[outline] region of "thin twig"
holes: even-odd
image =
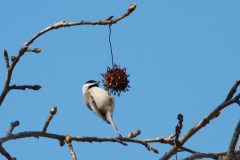
[[[178,117],[178,124],[175,129],[175,144],[178,145],[179,143],[179,138],[183,125],[183,115],[182,114],[178,114],[177,119]]]
[[[12,134],[13,130],[18,126],[20,125],[20,123],[17,119],[16,121],[10,123],[10,127],[8,131],[7,130],[7,135],[8,135]]]
[[[229,92],[229,93],[226,98],[225,101],[227,101],[231,99],[234,95],[236,93],[237,89],[240,84],[240,80],[237,80]]]
[[[17,159],[13,157],[4,149],[2,145],[0,145],[0,152],[3,156],[9,160],[15,160]]]
[[[8,70],[4,86],[2,92],[0,96],[0,107],[5,98],[7,94],[10,90],[10,88],[9,88],[12,75],[14,69],[16,65],[20,59],[24,54],[27,50],[28,48],[27,46],[23,46],[19,51],[17,56],[14,58],[14,62],[13,60],[12,63],[8,69]]]
[[[73,160],[77,160],[77,158],[72,145],[71,143],[67,143],[69,148],[70,152],[71,155]]]
[[[134,3],[129,6],[127,12],[120,16],[114,19],[110,19],[109,21],[109,17],[103,20],[89,21],[84,21],[84,20],[77,22],[69,22],[69,23],[62,21],[59,22],[44,29],[35,35],[28,41],[25,44],[25,46],[29,46],[31,44],[39,37],[45,33],[54,29],[56,29],[64,27],[68,27],[82,25],[106,25],[115,24],[119,21],[130,15],[135,9],[136,8],[136,4]]]
[[[161,159],[162,160],[167,160],[172,157],[172,156],[178,152],[178,149],[181,145],[182,147],[184,143],[201,129],[207,125],[208,124],[214,119],[219,115],[220,111],[234,103],[237,103],[239,101],[240,95],[240,93],[233,98],[227,101],[225,101],[217,107],[204,118],[192,128],[186,133],[184,137],[179,140],[179,144],[178,145],[174,145],[173,148],[168,151]]]
[[[13,86],[9,86],[9,90],[15,90],[13,89],[18,90],[24,90],[29,89],[37,91],[37,90],[41,89],[41,86],[39,85],[11,85]]]
[[[75,153],[71,142],[72,142],[71,137],[72,136],[67,135],[65,138],[65,140],[68,145],[70,152],[71,155],[73,160],[77,160],[77,157]]]
[[[193,160],[205,158],[219,159],[220,158],[227,155],[227,152],[221,152],[217,153],[197,153],[183,159],[184,160]],[[239,158],[238,159],[240,158],[240,151],[236,151],[235,153],[234,151],[234,155]],[[237,160],[236,158],[235,160]]]
[[[239,120],[234,132],[234,133],[231,140],[227,155],[227,160],[231,160],[234,159],[234,153],[237,142],[239,137],[240,131],[240,120]]]
[[[57,107],[53,107],[50,111],[50,113],[48,117],[46,122],[45,123],[45,124],[43,128],[43,132],[46,132],[49,125],[53,117],[56,113],[57,111]]]
[[[10,90],[10,84],[12,76],[13,71],[15,67],[21,58],[29,49],[28,49],[31,44],[38,38],[42,35],[52,30],[61,28],[65,27],[69,27],[83,25],[106,25],[115,24],[119,21],[130,15],[135,9],[136,8],[136,4],[135,3],[131,5],[128,8],[127,12],[126,12],[122,15],[114,19],[108,19],[92,21],[86,21],[72,22],[66,23],[68,22],[61,21],[46,28],[42,30],[35,35],[26,42],[19,51],[16,57],[15,55],[11,65],[9,67],[6,78],[4,86],[0,96],[0,106],[1,106],[6,96]]]

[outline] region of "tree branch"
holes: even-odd
[[[13,86],[9,86],[9,90],[24,90],[29,89],[37,91],[37,90],[41,89],[41,86],[39,85],[11,85]]]
[[[13,130],[18,126],[19,126],[20,122],[16,120],[16,121],[10,123],[10,127],[8,131],[7,130],[7,135],[8,135],[12,134]]]
[[[235,155],[234,153],[237,142],[239,137],[240,131],[240,119],[235,129],[235,131],[231,140],[231,141],[228,151],[227,156],[227,160],[231,160],[236,158],[234,157]]]
[[[183,115],[182,114],[178,114],[177,119],[178,117],[178,124],[175,129],[175,140],[174,140],[176,145],[180,144],[179,143],[179,138],[183,125]]]
[[[190,156],[183,159],[184,160],[193,160],[205,158],[219,159],[220,158],[227,155],[227,152],[221,152],[217,153],[200,153],[194,154]],[[235,152],[234,153],[235,156],[240,158],[240,151],[237,151]]]
[[[63,135],[56,134],[50,133],[46,133],[42,131],[24,131],[26,132],[21,132],[4,136],[0,138],[0,144],[2,144],[12,140],[19,139],[34,137],[34,138],[38,137],[42,137],[52,139],[54,139],[60,142],[61,147],[62,146],[64,145],[65,137],[67,136]],[[172,140],[171,141],[168,137],[147,139],[136,139],[124,137],[124,138],[121,139],[121,141],[135,143],[140,144],[147,148],[149,151],[153,151],[154,153],[158,153],[157,149],[154,148],[149,145],[148,143],[160,143],[173,145]],[[90,142],[88,143],[97,142],[113,142],[120,143],[118,138],[101,138],[95,137],[75,136],[71,136],[71,140],[73,141],[80,142]],[[180,147],[181,151],[186,151],[194,154],[195,153],[199,153],[197,152],[192,150],[184,147]]]
[[[84,20],[77,22],[68,22],[61,21],[46,28],[42,30],[35,35],[26,42],[19,51],[17,56],[12,59],[12,63],[8,68],[8,70],[4,86],[2,92],[0,96],[0,106],[1,106],[6,96],[10,90],[11,90],[10,85],[11,80],[13,71],[15,67],[23,55],[28,51],[32,51],[29,47],[34,41],[42,35],[54,29],[58,29],[63,27],[67,27],[83,25],[106,25],[115,24],[119,21],[130,15],[135,9],[136,8],[136,4],[135,3],[131,5],[128,8],[127,12],[126,12],[122,15],[114,19],[107,19],[92,21],[82,21]],[[6,60],[6,55],[5,57],[6,65],[8,66],[9,62],[8,64]]]
[[[2,145],[0,145],[0,152],[3,156],[9,160],[15,160],[17,159],[13,157],[4,149]]]
[[[0,144],[5,143],[5,142],[17,139],[19,139],[31,137],[41,137],[58,140],[59,141],[63,141],[65,140],[65,136],[63,135],[48,133],[47,133],[40,131],[28,131],[24,132],[20,132],[15,134],[11,134],[4,137],[0,138]],[[73,141],[82,142],[91,142],[89,143],[96,142],[115,142],[119,143],[119,139],[115,138],[105,138],[91,137],[75,136],[71,136],[71,140]],[[127,142],[138,143],[143,145],[146,147],[148,142],[165,142],[164,139],[165,138],[151,139],[143,140],[126,138],[122,138],[121,140]],[[150,150],[152,149],[147,148]]]
[[[221,104],[217,107],[204,118],[192,128],[179,140],[179,144],[178,145],[174,145],[173,148],[168,151],[161,159],[162,160],[167,160],[172,157],[172,156],[178,152],[179,147],[183,146],[185,142],[195,134],[201,129],[207,125],[208,124],[214,119],[219,116],[220,112],[220,111],[234,103],[239,103],[240,93],[233,98],[229,99],[230,98],[225,98],[230,100],[226,100]],[[237,91],[234,91],[231,89],[228,95],[228,97],[232,97],[232,95]],[[233,87],[231,88],[237,88],[238,86],[239,85],[235,83]]]
[[[54,29],[58,29],[63,27],[67,27],[83,25],[106,25],[115,24],[119,21],[130,15],[136,8],[136,4],[134,3],[129,6],[127,12],[126,12],[122,15],[114,19],[111,19],[107,18],[103,20],[89,21],[84,21],[84,20],[77,22],[69,22],[61,21],[46,28],[41,31],[34,36],[28,41],[23,45],[28,46],[31,44],[39,37],[47,32],[52,30]]]
[[[0,107],[5,98],[7,94],[10,90],[10,87],[9,87],[12,75],[12,73],[16,65],[20,59],[24,54],[27,50],[28,48],[27,46],[23,46],[19,51],[18,55],[16,56],[12,62],[12,63],[8,69],[8,70],[5,82],[2,93],[1,92],[0,101]]]
[[[236,93],[237,89],[240,84],[240,80],[237,80],[229,92],[229,93],[226,98],[225,101],[227,101],[231,99],[234,95]]]
[[[77,157],[74,151],[73,147],[71,143],[72,142],[71,137],[72,136],[67,135],[65,138],[65,140],[68,145],[70,152],[71,155],[73,160],[77,160]]]
[[[46,132],[49,125],[53,117],[56,113],[57,111],[57,107],[53,107],[50,112],[49,116],[46,122],[45,123],[44,127],[42,132]]]

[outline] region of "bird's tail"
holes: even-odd
[[[112,116],[112,112],[108,111],[107,110],[106,117],[107,121],[110,122],[111,125],[116,133],[118,134],[119,138],[122,138],[122,136],[118,129],[117,128],[114,122],[113,121]]]

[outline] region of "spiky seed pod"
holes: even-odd
[[[108,67],[106,73],[102,74],[103,78],[104,87],[108,90],[115,95],[116,94],[120,95],[122,91],[123,92],[126,92],[130,86],[129,87],[129,82],[128,77],[131,76],[127,74],[126,71],[127,68],[122,68],[118,65],[115,64],[112,68]]]

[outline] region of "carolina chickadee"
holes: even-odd
[[[112,114],[114,110],[114,97],[111,96],[109,92],[99,87],[99,81],[91,80],[89,80],[83,85],[82,90],[84,98],[84,100],[90,110],[92,110],[95,114],[108,123],[111,124],[115,132],[118,134],[119,138],[123,138],[122,137],[119,131],[114,123],[112,119]]]

